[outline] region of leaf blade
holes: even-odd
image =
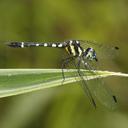
[[[62,70],[60,69],[0,69],[0,98],[10,96],[17,95],[34,91],[52,87],[61,86],[62,84],[63,79],[62,76]],[[111,76],[119,76],[128,77],[128,74],[126,74],[118,72],[100,71],[94,71],[99,75],[94,75],[90,74],[88,70],[83,70],[87,75],[87,80],[89,80],[94,79],[99,77],[101,78]],[[65,70],[65,74],[66,78],[64,82],[63,81],[63,85],[71,83],[76,82],[76,78],[78,81],[80,80],[77,76],[77,78],[74,76],[72,75],[75,74],[76,70],[74,69],[67,69],[69,70]]]

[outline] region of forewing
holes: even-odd
[[[80,43],[83,48],[86,49],[89,47],[92,47],[95,51],[97,55],[98,60],[112,59],[116,58],[114,57],[119,53],[117,52],[119,48],[117,48],[119,47],[114,44],[116,43],[110,44],[105,44],[94,41],[88,40],[79,40]]]

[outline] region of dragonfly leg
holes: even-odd
[[[78,57],[78,62],[77,65],[79,71],[80,69],[81,61],[81,57]]]
[[[69,62],[73,60],[74,57],[72,56],[64,59],[63,58],[63,62],[61,67],[62,71],[62,75],[63,79],[62,83],[63,83],[65,79],[64,70],[64,69]]]

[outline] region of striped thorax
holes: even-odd
[[[80,46],[80,42],[76,40],[69,40],[71,41],[67,41],[67,46],[65,48],[67,52],[71,55],[76,56],[81,56],[83,51],[82,47]]]

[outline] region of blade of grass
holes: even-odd
[[[62,81],[63,81],[62,74],[62,70],[60,69],[0,69],[0,97],[4,97],[21,94],[24,93],[30,92],[47,88],[59,86],[62,86]],[[85,79],[89,80],[94,79],[100,77],[100,78],[104,77],[113,76],[117,76],[128,77],[128,74],[121,73],[119,72],[101,71],[95,71],[97,75],[90,73],[91,72],[87,70],[83,70],[83,73],[84,71],[86,75]],[[80,79],[74,75],[76,71],[75,69],[71,69],[69,70],[65,70],[65,76],[66,78],[64,82],[63,83],[63,85],[70,83],[76,82],[76,78],[79,82]]]

